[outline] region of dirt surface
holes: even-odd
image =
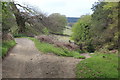
[[[9,56],[8,56],[3,60],[2,65],[2,77],[5,78],[75,78],[75,72],[74,74],[75,68],[77,63],[83,59],[77,59],[70,57],[65,57],[57,56],[53,54],[49,53],[50,54],[43,54],[36,49],[34,43],[30,40],[26,38],[18,38],[16,39],[15,39],[17,43],[17,45],[10,51]],[[89,56],[88,54],[87,56]]]

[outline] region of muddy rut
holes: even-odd
[[[65,57],[57,56],[51,53],[45,54],[44,54],[36,49],[34,44],[35,43],[30,40],[26,38],[19,38],[15,39],[17,43],[17,45],[10,51],[8,56],[3,60],[2,65],[2,77],[5,78],[75,78],[75,70],[76,64],[82,60],[83,59],[77,59],[70,57]]]

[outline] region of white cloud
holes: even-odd
[[[97,0],[14,0],[17,1],[22,4],[29,4],[33,6],[35,6],[39,9],[38,10],[44,11],[42,12],[47,12],[48,14],[55,13],[59,13],[63,14],[67,16],[74,16],[78,17],[87,13],[91,13],[90,7],[91,9],[92,5],[92,3],[93,5],[95,1],[99,1]]]

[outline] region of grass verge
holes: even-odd
[[[77,65],[76,72],[77,78],[118,78],[118,55],[116,54],[102,54],[98,53],[100,54],[96,53],[98,54],[93,54],[92,57],[82,61]]]
[[[10,48],[14,46],[15,46],[16,42],[12,40],[10,41],[4,41],[2,42],[2,46],[0,46],[2,51],[2,54],[0,56],[4,57],[7,53]]]
[[[55,47],[54,45],[47,43],[41,42],[38,40],[34,38],[31,38],[29,37],[30,40],[34,41],[35,45],[37,48],[39,50],[45,53],[53,53],[60,56],[74,57],[77,58],[82,59],[86,58],[84,56],[80,56],[80,54],[79,53],[74,51],[70,51],[67,49]]]
[[[23,34],[14,34],[13,36],[16,38],[27,37],[27,35]]]

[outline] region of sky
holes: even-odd
[[[92,4],[93,4],[97,1],[99,0],[13,0],[17,3],[30,5],[37,9],[37,10],[47,14],[48,15],[52,14],[53,13],[59,13],[63,15],[66,15],[68,17],[80,17],[81,15],[90,14],[92,13],[91,7],[92,9]]]

